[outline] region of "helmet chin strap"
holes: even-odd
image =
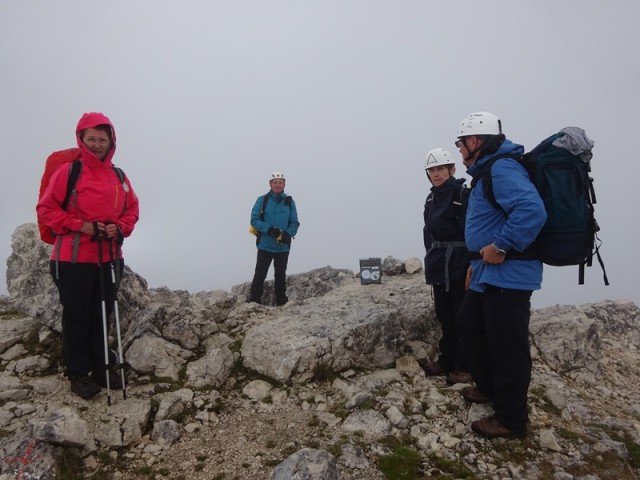
[[[431,179],[427,170],[425,168],[425,172],[428,179],[431,185],[433,185],[433,181]]]
[[[468,153],[464,160],[468,162],[469,161],[473,158],[475,154],[481,150],[484,145],[484,143],[480,143],[473,151],[470,151],[467,146],[466,137],[461,137],[461,141],[462,141]]]

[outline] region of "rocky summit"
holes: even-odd
[[[118,299],[127,381],[126,390],[105,390],[89,401],[72,394],[61,367],[60,310],[57,293],[48,273],[49,247],[40,242],[35,224],[24,224],[14,231],[6,278],[9,295],[0,297],[0,480],[74,478],[115,479],[299,480],[470,479],[640,479],[640,317],[637,305],[622,299],[592,304],[557,306],[533,311],[530,326],[533,373],[529,396],[530,422],[527,438],[487,440],[470,431],[470,422],[492,413],[491,404],[470,404],[459,394],[465,384],[447,386],[444,377],[426,377],[417,361],[436,356],[439,327],[419,259],[383,259],[381,284],[363,285],[355,272],[327,267],[288,277],[288,305],[273,307],[272,282],[265,284],[265,305],[246,302],[249,284],[237,285],[229,291],[190,292],[148,288],[146,281],[127,267]]]

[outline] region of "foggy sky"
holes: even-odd
[[[547,136],[566,126],[581,126],[595,142],[592,165],[597,196],[596,217],[601,227],[602,253],[612,285],[604,288],[600,266],[587,269],[586,286],[577,286],[577,267],[545,268],[543,289],[533,294],[533,306],[582,303],[624,298],[640,303],[634,272],[639,265],[636,182],[640,171],[636,157],[640,35],[636,26],[640,5],[637,1],[568,1],[504,2],[495,0],[446,2],[415,1],[161,1],[151,0],[96,2],[25,0],[0,2],[0,156],[2,164],[0,259],[11,255],[10,236],[18,225],[34,221],[39,180],[48,153],[75,145],[75,124],[85,111],[101,111],[111,118],[119,138],[114,162],[126,171],[140,199],[141,219],[124,248],[126,262],[152,286],[193,291],[223,289],[252,280],[256,252],[254,238],[248,232],[250,210],[257,197],[267,191],[270,172],[281,169],[287,177],[286,191],[296,199],[301,225],[290,254],[289,275],[324,266],[357,270],[360,257],[424,258],[422,209],[429,187],[423,168],[425,153],[440,146],[458,155],[453,143],[460,120],[471,111],[490,111],[501,117],[506,137],[530,149]],[[464,167],[458,162],[458,176],[464,176]]]

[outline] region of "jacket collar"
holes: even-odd
[[[524,148],[522,145],[514,143],[507,139],[505,139],[496,152],[490,155],[486,155],[478,159],[472,166],[467,169],[467,173],[474,179],[478,177],[482,174],[483,166],[485,164],[493,158],[508,156],[521,156],[524,152]]]

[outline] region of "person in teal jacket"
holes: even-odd
[[[289,299],[286,295],[286,269],[292,240],[298,232],[299,224],[297,210],[294,200],[284,192],[286,181],[283,172],[273,172],[269,181],[270,191],[256,200],[251,213],[251,225],[256,234],[257,256],[255,271],[250,290],[249,302],[261,303],[265,279],[272,261],[274,265],[274,285],[276,305],[285,305]]]
[[[494,415],[475,420],[470,427],[477,433],[488,438],[503,437],[525,437],[527,430],[528,417],[527,397],[531,374],[531,361],[529,339],[530,299],[533,291],[541,288],[543,268],[540,260],[529,248],[546,222],[547,217],[544,205],[525,168],[511,156],[520,157],[524,151],[523,147],[505,138],[499,117],[489,112],[476,112],[465,117],[458,130],[458,139],[455,143],[472,178],[472,189],[466,214],[465,241],[471,257],[471,263],[467,278],[469,286],[456,320],[467,322],[471,356],[471,372],[476,386],[465,387],[461,392],[466,400],[478,403],[493,402]],[[498,208],[484,195],[483,182],[490,179]],[[490,166],[489,176],[485,175],[485,166]]]

